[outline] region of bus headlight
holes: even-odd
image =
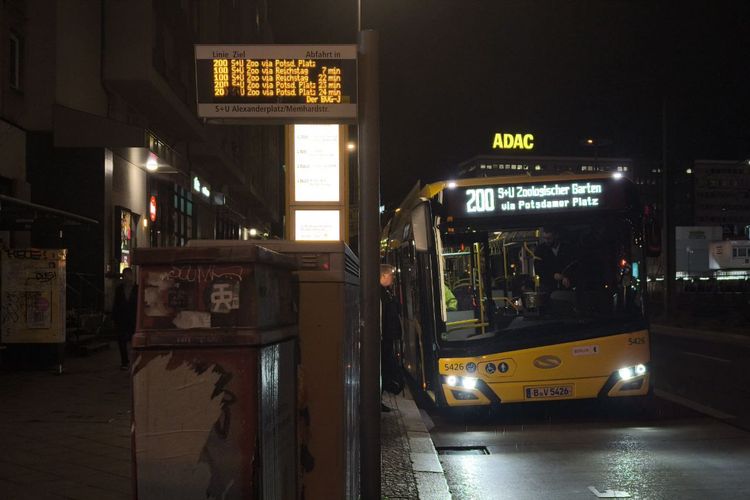
[[[477,379],[473,377],[463,377],[462,381],[462,385],[464,389],[472,390],[476,388],[477,383]]]
[[[470,391],[475,390],[478,382],[478,378],[472,377],[468,377],[452,375],[444,376],[444,383],[449,387],[454,388],[458,388],[459,390]]]
[[[631,379],[637,376],[644,376],[647,370],[646,366],[642,364],[638,364],[638,365],[626,367],[619,369],[618,372],[620,379],[626,381]]]

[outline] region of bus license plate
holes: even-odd
[[[525,389],[525,399],[551,398],[564,398],[573,396],[573,385],[561,385],[557,386],[549,386],[527,387]]]

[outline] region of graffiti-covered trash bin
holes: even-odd
[[[268,240],[262,244],[272,250],[294,258],[297,263],[299,348],[300,353],[298,415],[298,443],[300,450],[300,474],[297,488],[309,499],[360,498],[360,412],[360,348],[359,259],[344,242]],[[229,240],[216,241],[192,240],[187,244],[192,247],[215,246],[241,246],[249,243]]]
[[[292,281],[293,260],[257,245],[238,248],[184,248],[136,249],[133,262],[139,266],[139,297],[137,326],[133,342],[132,388],[133,392],[133,415],[132,436],[135,490],[139,500],[210,498],[237,499],[284,499],[296,497],[296,382],[297,330]]]

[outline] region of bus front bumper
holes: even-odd
[[[475,379],[464,382],[468,377],[441,377],[443,393],[447,406],[453,407],[470,406],[497,405],[504,403],[514,403],[542,401],[640,396],[648,394],[650,382],[650,373],[647,369],[643,374],[636,374],[634,369],[626,375],[623,369],[613,373],[608,377],[595,377],[538,381],[520,381],[486,382],[480,379]]]

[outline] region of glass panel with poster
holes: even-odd
[[[129,209],[122,207],[116,207],[116,224],[115,258],[118,272],[121,273],[123,269],[131,266],[132,250],[135,246],[135,235],[134,226],[138,216],[133,214]]]

